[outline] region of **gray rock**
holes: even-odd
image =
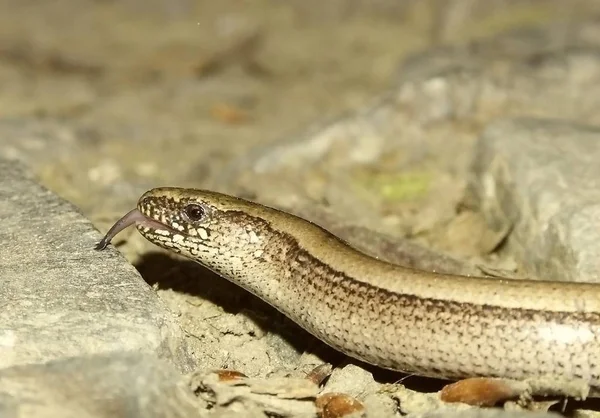
[[[37,363],[68,357],[117,351],[146,352],[170,359],[183,370],[189,369],[190,361],[186,355],[181,331],[163,304],[130,264],[113,247],[99,253],[93,249],[101,236],[76,208],[36,183],[17,163],[0,160],[0,217],[2,224],[0,231],[0,338],[0,367]]]
[[[113,353],[109,355],[99,355],[61,360],[42,364],[12,367],[0,371],[0,415],[4,418],[24,418],[28,417],[45,418],[55,417],[68,418],[72,417],[83,418],[122,418],[196,417],[200,416],[196,400],[185,380],[171,364],[157,359],[152,356],[122,353]]]
[[[292,211],[305,207],[334,214],[344,224],[364,228],[373,233],[368,252],[383,255],[391,246],[374,233],[389,234],[392,238],[417,237],[423,242],[451,256],[468,258],[485,256],[494,251],[510,231],[497,229],[492,233],[485,228],[485,224],[464,226],[456,212],[461,206],[475,143],[483,128],[499,118],[522,117],[566,118],[576,123],[598,124],[599,120],[600,86],[597,82],[600,72],[600,42],[598,22],[589,21],[570,28],[561,25],[540,30],[524,31],[461,46],[430,50],[407,61],[400,71],[397,84],[370,103],[357,111],[246,154],[218,173],[212,181],[213,188]],[[416,267],[439,271],[448,271],[443,261],[434,259]],[[395,263],[424,258],[424,251],[407,249],[407,255]],[[492,267],[511,271],[514,266],[509,256]],[[343,238],[356,245],[365,238],[353,239],[354,230]],[[410,205],[418,201],[418,210]]]
[[[513,228],[507,242],[507,249],[516,255],[526,272],[537,278],[573,281],[600,281],[600,234],[596,226],[600,215],[600,128],[579,125],[566,121],[542,119],[512,119],[497,122],[489,126],[479,141],[473,170],[474,176],[474,190],[478,197],[481,208],[490,224],[502,229],[508,224]]]
[[[373,376],[371,373],[355,365],[350,364],[340,368],[334,369],[328,379],[324,387],[324,393],[333,392],[339,392],[359,398],[367,393],[375,393],[380,389],[380,385],[374,381]]]
[[[380,164],[392,153],[402,151],[400,162],[406,165],[427,157],[429,153],[446,152],[450,168],[456,169],[468,161],[469,155],[464,155],[463,139],[479,132],[476,128],[501,117],[515,117],[534,114],[546,117],[560,117],[580,122],[599,122],[600,86],[596,81],[600,73],[600,26],[597,21],[560,24],[539,30],[515,31],[490,39],[484,39],[471,44],[441,49],[428,49],[407,59],[400,68],[397,84],[357,111],[309,128],[295,136],[286,137],[245,154],[233,162],[213,180],[215,187],[230,187],[235,183],[261,196],[269,193],[255,184],[256,178],[265,173],[286,177],[290,184],[306,170],[329,169],[342,170],[375,163]],[[333,177],[328,171],[319,175]]]
[[[314,402],[319,390],[317,385],[304,377],[295,378],[289,377],[250,378],[244,377],[233,378],[229,377],[223,377],[219,371],[197,372],[191,376],[189,385],[198,396],[199,400],[206,402],[206,407],[210,406],[210,413],[217,417],[228,416],[233,413],[245,417],[262,417],[271,416],[295,418],[317,418],[317,408]]]

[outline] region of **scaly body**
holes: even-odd
[[[415,270],[383,262],[360,252],[320,227],[293,215],[238,198],[204,190],[171,188],[158,188],[145,193],[140,199],[137,207],[116,224],[98,246],[103,249],[117,232],[135,222],[140,233],[151,242],[196,261],[251,292],[276,308],[313,335],[340,351],[360,360],[389,369],[441,378],[461,378],[477,376],[502,377],[518,379],[547,376],[565,380],[581,379],[589,383],[592,397],[600,392],[600,285],[577,283],[476,278],[438,274]]]

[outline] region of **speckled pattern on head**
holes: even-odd
[[[357,359],[389,369],[441,378],[462,378],[476,376],[502,377],[520,379],[542,376],[565,380],[581,379],[591,385],[591,395],[597,395],[600,384],[600,286],[592,284],[472,278],[428,273],[386,263],[359,252],[327,231],[301,218],[245,200],[205,190],[170,188],[158,188],[145,193],[139,200],[138,209],[145,215],[165,225],[164,229],[141,223],[136,226],[141,234],[153,243],[196,261],[265,300],[308,331],[333,347]],[[187,205],[201,205],[203,217],[193,222],[185,215]]]

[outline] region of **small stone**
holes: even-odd
[[[377,391],[380,385],[374,380],[371,373],[353,364],[351,364],[339,369],[334,369],[326,384],[323,392],[336,392],[345,393],[359,398],[366,393]]]

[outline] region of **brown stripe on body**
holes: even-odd
[[[600,293],[598,285],[470,278],[441,275],[408,269],[376,260],[351,248],[338,238],[309,222],[280,211],[211,192],[179,192],[142,203],[139,208],[159,217],[172,210],[171,219],[178,219],[177,211],[183,200],[207,202],[213,207],[203,228],[211,232],[205,248],[195,247],[199,237],[188,236],[176,243],[149,230],[139,229],[150,241],[195,260],[265,300],[310,332],[335,348],[354,357],[383,367],[435,377],[458,378],[473,376],[493,376],[519,379],[543,375],[566,379],[585,378],[592,386],[600,387]],[[246,227],[261,241],[260,246],[247,243]]]
[[[542,310],[506,308],[489,304],[463,303],[396,293],[370,284],[339,271],[315,258],[298,244],[297,239],[267,227],[274,238],[270,262],[279,264],[277,268],[290,270],[292,279],[284,282],[289,296],[278,308],[310,332],[342,352],[367,362],[391,369],[437,377],[454,378],[469,376],[500,376],[518,379],[544,374],[567,378],[586,378],[600,384],[600,314],[587,312],[551,312]],[[560,335],[552,331],[564,326],[591,338],[564,337],[569,341],[562,343]],[[397,280],[403,280],[401,269]]]

